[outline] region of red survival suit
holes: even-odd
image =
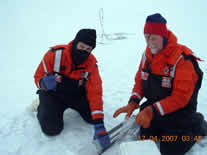
[[[104,116],[103,111],[102,90],[102,81],[98,71],[97,62],[96,58],[91,54],[89,56],[87,60],[82,64],[77,67],[72,62],[71,54],[70,53],[72,46],[72,41],[67,45],[60,45],[52,47],[45,55],[42,62],[39,65],[36,71],[34,76],[36,85],[39,89],[39,80],[44,76],[47,74],[52,74],[57,73],[64,76],[66,78],[65,79],[69,78],[74,80],[76,84],[72,84],[72,90],[70,90],[71,86],[71,83],[66,80],[65,81],[63,77],[63,81],[57,88],[57,92],[72,94],[74,94],[79,91],[78,85],[79,85],[80,80],[85,80],[84,86],[85,88],[90,107],[92,119],[103,119]]]
[[[141,136],[147,136],[144,138],[149,138],[152,136],[157,137],[160,141],[160,151],[163,155],[171,153],[177,154],[179,152],[182,154],[189,150],[196,141],[194,137],[202,135],[202,126],[203,118],[202,114],[196,112],[198,92],[200,88],[203,74],[199,67],[197,62],[198,58],[193,55],[191,50],[184,46],[177,43],[177,39],[173,33],[169,31],[168,42],[165,48],[160,52],[152,56],[149,48],[147,48],[143,55],[138,71],[135,77],[135,83],[130,100],[136,101],[138,104],[143,97],[146,97],[147,101],[140,106],[140,110],[142,110],[146,107],[151,105],[154,113],[154,117],[149,128],[141,128]],[[173,141],[165,141],[164,137],[168,136],[179,137]],[[184,135],[192,139],[187,142],[183,140]]]

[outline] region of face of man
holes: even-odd
[[[163,49],[163,37],[159,35],[153,34],[144,34],[146,42],[147,42],[147,45],[150,50],[152,54],[155,54],[159,52]]]
[[[90,46],[80,41],[72,47],[71,54],[73,62],[75,65],[79,65],[81,64],[88,59],[89,56],[93,49],[92,46]]]
[[[77,47],[75,47],[79,50],[81,50],[85,52],[91,53],[91,52],[93,48],[90,46],[80,41],[77,43]]]

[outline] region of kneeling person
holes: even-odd
[[[97,61],[93,54],[90,54],[96,45],[96,31],[93,29],[81,29],[77,34],[74,40],[68,44],[64,45],[58,45],[53,47],[46,53],[38,67],[36,71],[34,76],[36,85],[39,89],[38,91],[40,103],[37,110],[37,117],[39,121],[42,131],[47,135],[51,136],[59,134],[63,129],[64,124],[63,119],[63,113],[67,108],[71,108],[77,111],[82,117],[85,121],[89,123],[94,125],[95,134],[94,137],[98,139],[102,147],[106,147],[110,142],[109,137],[105,129],[103,120],[104,116],[103,111],[102,88],[102,81],[98,70]]]

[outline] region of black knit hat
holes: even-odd
[[[80,41],[88,45],[93,47],[94,49],[96,46],[96,30],[94,29],[83,29],[79,30],[78,34],[77,32],[75,39],[73,40],[77,43]]]

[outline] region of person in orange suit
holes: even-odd
[[[190,149],[196,141],[196,136],[203,136],[206,134],[201,126],[205,123],[203,115],[200,113],[196,112],[197,104],[197,97],[201,85],[203,73],[199,67],[198,62],[199,58],[195,57],[190,49],[183,45],[177,43],[177,37],[169,30],[168,30],[166,25],[167,21],[163,16],[157,13],[147,17],[144,29],[144,35],[147,45],[145,52],[143,54],[140,65],[135,77],[135,83],[132,92],[132,94],[127,105],[118,109],[114,114],[115,118],[121,113],[127,113],[127,118],[131,115],[135,109],[140,108],[140,112],[136,115],[136,121],[141,127],[140,132],[140,136],[149,139],[153,137],[159,141],[160,141],[160,151],[162,155],[182,155]],[[140,102],[144,96],[147,100],[140,105]],[[166,141],[167,136],[172,136],[173,140]]]
[[[63,129],[64,124],[63,119],[63,114],[66,109],[71,108],[77,111],[82,117],[86,122],[94,125],[94,138],[98,140],[100,144],[103,148],[107,147],[111,143],[107,132],[105,128],[103,119],[104,117],[103,109],[102,90],[102,81],[98,70],[97,61],[95,57],[91,52],[95,48],[96,44],[96,30],[92,29],[81,29],[76,35],[74,40],[69,43],[65,45],[58,45],[50,48],[50,49],[44,56],[36,71],[34,76],[36,85],[39,89],[37,93],[39,94],[39,99],[40,103],[37,109],[37,117],[39,121],[42,131],[47,135],[51,136],[58,135]]]

